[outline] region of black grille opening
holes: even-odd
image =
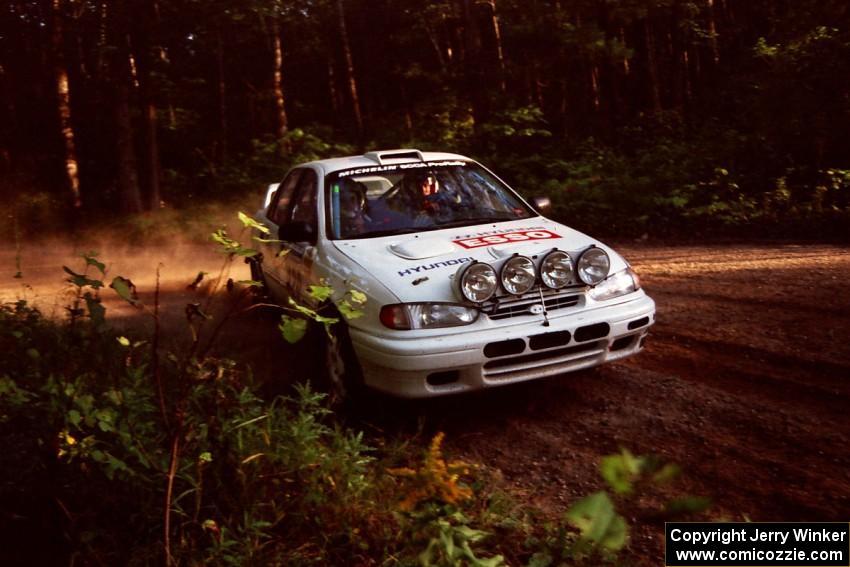
[[[426,381],[428,385],[435,386],[447,385],[459,381],[459,370],[452,370],[450,371],[445,371],[432,373],[427,376]]]
[[[512,317],[532,314],[530,309],[534,305],[540,305],[539,297],[535,294],[528,294],[519,298],[514,298],[508,297],[499,299],[497,303],[488,311],[486,311],[489,317],[494,320],[498,320]],[[581,295],[552,296],[545,298],[543,302],[547,311],[552,311],[577,305],[580,300]]]
[[[542,352],[516,357],[509,359],[489,361],[484,364],[484,369],[492,369],[523,363],[533,362],[586,351],[590,351],[598,348],[599,344],[596,342],[576,346]]]
[[[607,336],[610,330],[609,324],[604,322],[578,328],[575,332],[574,336],[576,341],[581,342],[603,338]]]
[[[579,302],[580,296],[576,295],[572,295],[574,296],[560,297],[546,300],[545,304],[548,310],[554,310],[566,307],[574,306]]]
[[[492,343],[487,344],[484,348],[484,355],[489,358],[491,358],[512,355],[522,353],[525,349],[525,341],[522,339],[513,339],[509,340]]]
[[[610,348],[610,351],[615,351],[622,350],[629,347],[634,343],[635,337],[633,336],[628,336],[626,337],[622,337],[614,341]]]
[[[558,332],[548,333],[532,336],[529,340],[529,345],[532,350],[538,350],[567,345],[570,341],[571,337],[571,333],[568,331],[560,331]]]
[[[628,324],[628,330],[633,330],[644,326],[649,323],[649,317],[643,317],[633,321]]]

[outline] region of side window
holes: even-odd
[[[307,169],[302,174],[292,211],[291,220],[305,222],[315,227],[317,224],[317,199],[318,179],[316,173],[312,170]]]
[[[267,217],[273,222],[278,225],[285,221],[293,195],[295,189],[301,176],[303,170],[297,168],[289,174],[280,185],[276,193],[272,199],[267,212]]]

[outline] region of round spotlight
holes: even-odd
[[[574,269],[572,261],[568,254],[559,250],[554,250],[546,255],[541,263],[540,267],[541,281],[548,287],[552,289],[560,289],[572,283],[574,276]]]
[[[518,255],[508,259],[502,267],[500,277],[502,285],[507,292],[516,295],[521,295],[527,292],[534,286],[536,279],[536,274],[533,262],[527,257]]]
[[[459,287],[461,294],[466,300],[477,303],[483,302],[489,299],[495,292],[497,288],[497,278],[495,270],[489,264],[480,262],[473,262],[462,269],[462,271],[459,282]]]
[[[584,251],[579,258],[577,265],[577,270],[579,278],[585,283],[589,285],[596,285],[606,278],[610,269],[610,260],[606,252],[600,248],[593,246]]]

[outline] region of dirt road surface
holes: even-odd
[[[390,436],[417,434],[423,445],[435,431],[447,432],[447,450],[455,457],[481,462],[523,502],[536,505],[555,517],[577,498],[604,487],[598,472],[599,458],[625,448],[636,454],[653,454],[680,465],[684,474],[675,487],[653,490],[620,504],[632,527],[629,559],[636,564],[659,565],[662,558],[663,517],[646,512],[676,493],[711,497],[710,518],[786,521],[796,520],[847,521],[850,517],[850,262],[850,249],[829,245],[732,244],[707,247],[619,246],[641,275],[645,289],[658,303],[658,319],[643,354],[597,369],[473,395],[414,403],[380,399],[380,412],[362,419],[360,426]],[[176,307],[175,326],[192,294],[184,289],[198,271],[217,273],[223,260],[196,245],[144,251],[102,249],[102,259],[117,258],[110,266],[112,273],[132,277],[149,302],[157,263],[162,262],[162,302]],[[12,252],[0,255],[0,301],[23,295],[61,317],[62,263],[70,262],[68,249],[58,246],[23,255],[24,280],[12,279],[15,261]],[[290,353],[274,332],[274,317],[253,312],[237,317],[237,332],[224,335],[225,351],[255,365],[261,375],[279,378],[282,359]],[[110,301],[108,307],[133,326],[133,310]],[[243,266],[236,266],[236,279],[248,277]]]

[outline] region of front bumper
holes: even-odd
[[[520,382],[587,368],[635,354],[642,349],[644,340],[655,317],[655,302],[641,291],[638,297],[621,303],[549,316],[547,327],[542,317],[527,316],[506,325],[443,336],[413,337],[402,335],[398,337],[375,336],[358,329],[350,329],[352,342],[361,364],[365,382],[371,387],[397,396],[409,398],[431,397]]]

